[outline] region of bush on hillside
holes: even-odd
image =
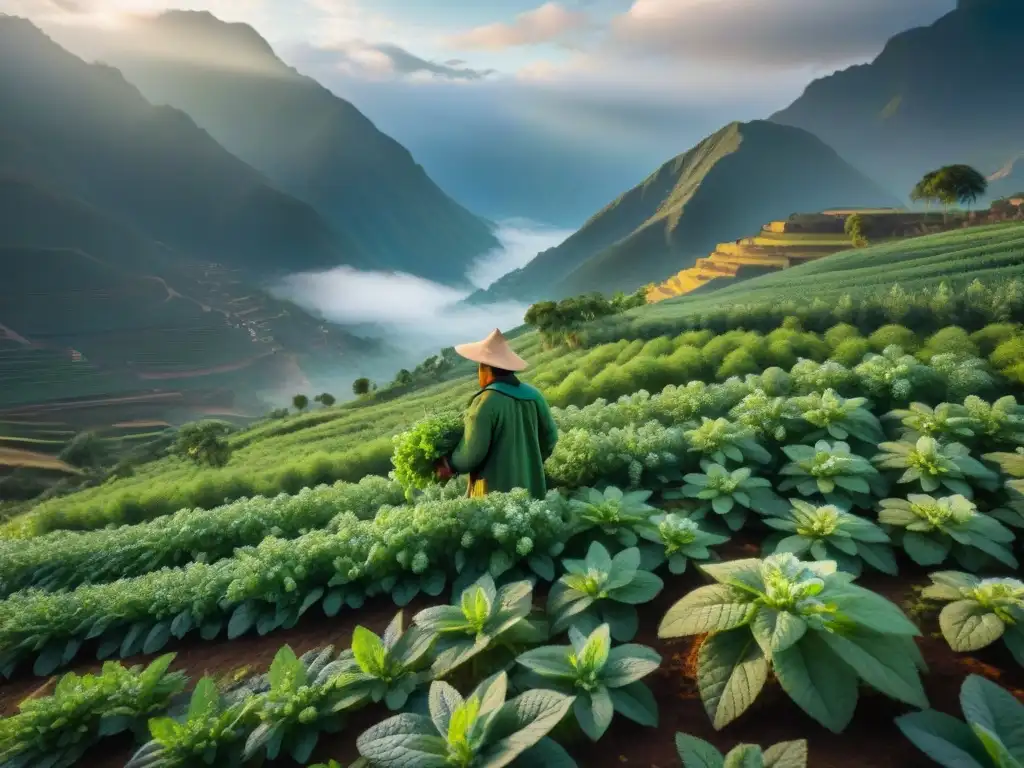
[[[223,467],[229,462],[232,451],[230,444],[225,439],[234,429],[232,425],[226,422],[217,420],[205,420],[184,425],[179,431],[172,451],[180,457],[191,461],[198,465],[205,465],[213,467]]]
[[[889,324],[879,328],[869,336],[868,340],[874,351],[880,353],[890,346],[898,346],[904,351],[912,353],[917,351],[920,347],[920,342],[916,334],[906,327],[895,324]]]

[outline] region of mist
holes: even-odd
[[[347,326],[358,335],[383,339],[400,353],[392,368],[410,367],[444,347],[481,338],[495,328],[507,331],[521,324],[528,304],[505,302],[481,306],[459,306],[459,302],[475,290],[487,287],[508,272],[523,266],[539,253],[564,241],[573,231],[548,226],[524,219],[511,219],[499,223],[495,233],[502,246],[480,258],[468,271],[464,289],[441,285],[420,277],[402,273],[361,271],[343,266],[326,272],[295,274],[284,279],[271,289],[273,293],[320,315],[330,321]]]

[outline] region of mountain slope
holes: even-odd
[[[900,203],[838,157],[833,150],[805,131],[761,121],[731,124],[659,168],[651,176],[602,210],[564,243],[537,256],[532,262],[470,298],[474,303],[499,299],[533,300],[568,296],[593,291],[631,290],[693,264],[718,243],[757,230],[764,221],[782,218],[796,211],[818,210],[832,206],[896,206]]]
[[[461,282],[472,261],[499,245],[488,224],[460,206],[439,189],[403,146],[384,134],[348,102],[284,64],[251,26],[223,23],[210,14],[176,11],[139,22],[122,36],[108,37],[94,53],[119,67],[152,101],[182,108],[234,154],[263,171],[276,185],[315,206],[334,226],[376,259],[381,266],[448,282]]]
[[[65,191],[90,204],[108,211],[157,240],[182,249],[199,259],[230,264],[264,274],[333,267],[341,264],[370,265],[354,246],[342,242],[311,206],[272,187],[263,176],[220,146],[185,114],[173,108],[153,106],[113,68],[86,64],[54,43],[28,21],[0,15],[0,170]]]
[[[900,195],[908,192],[926,171],[951,163],[971,163],[987,175],[997,172],[1024,151],[1024,69],[1021,65],[1021,51],[1024,46],[1024,6],[1017,0],[960,0],[956,9],[927,27],[908,30],[892,38],[878,57],[869,64],[852,67],[811,83],[800,98],[770,119],[812,131],[862,170]]]

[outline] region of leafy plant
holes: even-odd
[[[903,470],[903,474],[896,480],[898,484],[918,483],[925,493],[930,493],[945,487],[954,493],[973,499],[973,492],[969,480],[988,490],[995,490],[998,486],[998,475],[970,456],[967,448],[960,443],[942,444],[932,437],[925,436],[918,439],[915,443],[903,442],[886,442],[878,445],[882,452],[872,460],[880,469]]]
[[[503,672],[484,680],[465,700],[448,682],[436,681],[430,686],[429,716],[406,713],[389,718],[361,734],[356,742],[361,755],[379,768],[426,768],[448,766],[455,768],[502,768],[537,746],[562,719],[573,704],[573,698],[551,690],[528,691],[506,703],[507,675]],[[552,743],[546,747],[564,755],[561,749]],[[544,761],[539,764],[558,766],[555,762]]]
[[[675,513],[662,513],[651,518],[650,525],[641,531],[641,535],[654,545],[642,544],[640,548],[642,567],[652,571],[659,566],[667,559],[670,572],[677,575],[685,572],[689,560],[705,561],[713,557],[710,547],[727,542],[729,537],[702,530],[697,520]]]
[[[724,418],[711,419],[703,416],[700,425],[683,433],[690,451],[724,466],[729,460],[739,463],[748,461],[764,464],[771,462],[771,454],[753,438],[753,432],[742,425]]]
[[[646,502],[652,495],[652,491],[637,491],[625,492],[611,485],[602,492],[594,489],[583,489],[570,503],[570,509],[575,512],[583,527],[597,527],[605,534],[613,537],[623,546],[635,546],[638,540],[637,530],[647,523],[656,510]]]
[[[974,395],[965,398],[963,407],[976,424],[976,433],[990,442],[1010,446],[1024,445],[1024,406],[1018,404],[1014,396],[1006,396],[990,403]]]
[[[740,401],[729,413],[736,423],[749,430],[760,439],[770,439],[780,442],[787,438],[787,424],[792,417],[794,409],[791,398],[781,396],[771,396],[762,389],[756,389]]]
[[[178,431],[176,440],[172,448],[173,453],[198,465],[207,465],[213,467],[223,467],[229,462],[232,452],[232,448],[225,438],[235,429],[230,423],[220,420],[204,420],[183,425]]]
[[[930,437],[940,440],[955,440],[959,438],[968,439],[974,436],[976,421],[963,406],[949,403],[942,403],[933,408],[923,403],[910,403],[909,409],[897,409],[886,415],[887,419],[899,420],[903,429],[901,439],[908,442],[915,442],[922,437]]]
[[[0,764],[15,768],[40,765],[61,768],[76,765],[88,748],[101,738],[118,734],[127,730],[141,731],[149,716],[167,709],[173,697],[184,689],[186,678],[181,672],[167,673],[175,654],[168,654],[153,661],[147,667],[137,666],[128,669],[114,662],[105,663],[100,674],[65,674],[57,683],[52,695],[22,700],[17,714],[0,720]]]
[[[978,675],[969,675],[961,686],[960,701],[966,722],[950,715],[933,710],[912,713],[896,718],[896,724],[907,738],[931,759],[944,768],[1017,768],[1024,764],[1024,739],[1020,736],[1024,722],[1024,707],[1015,696],[996,684]]]
[[[712,745],[705,741],[690,735],[677,733],[675,739],[677,749],[684,768],[806,768],[808,758],[806,740],[781,742],[765,750],[756,745],[740,744],[724,755]]]
[[[322,732],[335,732],[340,726],[339,713],[349,705],[338,679],[342,664],[332,660],[333,648],[328,647],[308,666],[303,663],[286,644],[276,654],[269,671],[270,690],[259,697],[255,711],[261,723],[249,734],[243,753],[243,760],[248,761],[262,755],[273,761],[283,752],[300,764],[307,762]]]
[[[684,476],[685,484],[679,493],[666,492],[665,499],[671,499],[680,496],[699,500],[700,504],[694,514],[702,517],[709,511],[721,516],[731,531],[740,530],[746,522],[748,509],[763,514],[775,514],[786,509],[786,503],[772,490],[770,482],[766,478],[753,477],[751,469],[741,468],[731,471],[720,465],[706,460],[700,463],[704,473],[692,473]]]
[[[841,732],[853,717],[862,680],[888,696],[922,708],[928,705],[918,672],[926,667],[912,637],[921,633],[896,606],[879,595],[853,584],[851,575],[837,572],[835,562],[802,562],[789,552],[758,559],[700,566],[717,583],[695,589],[670,608],[659,626],[659,636],[665,638],[708,634],[698,653],[698,685],[702,699],[715,728],[722,728],[749,708],[773,671],[784,691],[810,716],[833,732]]]
[[[640,569],[641,556],[638,548],[629,548],[612,557],[599,542],[592,542],[584,560],[567,559],[562,562],[567,571],[551,588],[548,598],[547,610],[552,622],[551,631],[557,634],[573,626],[587,636],[603,623],[609,624],[612,638],[622,643],[632,640],[638,628],[638,616],[635,606],[652,600],[663,588],[663,581],[655,574]]]
[[[437,642],[432,670],[434,677],[443,677],[475,656],[498,644],[509,647],[525,640],[546,639],[546,625],[529,620],[532,607],[532,584],[528,581],[518,581],[497,589],[490,574],[485,574],[462,592],[455,605],[437,606],[424,609],[414,616],[413,621]]]
[[[948,603],[939,614],[940,629],[951,649],[958,652],[971,652],[979,650],[1002,638],[1017,662],[1024,667],[1024,582],[1014,578],[996,578],[982,579],[965,573],[944,571],[930,574],[933,583],[922,591],[922,598]]]
[[[876,400],[887,400],[894,403],[908,403],[917,395],[939,385],[940,377],[931,368],[905,352],[900,346],[890,345],[883,350],[881,354],[870,354],[853,369],[863,388]]]
[[[783,492],[794,489],[804,497],[822,496],[828,504],[847,510],[854,506],[870,508],[872,491],[880,486],[881,478],[877,470],[864,458],[853,453],[847,443],[840,441],[832,443],[823,440],[817,442],[814,446],[794,445],[784,447],[783,451],[790,460],[779,472],[786,478],[778,485],[778,491]]]
[[[414,424],[406,431],[394,437],[394,453],[392,458],[394,479],[409,489],[423,489],[436,482],[436,463],[455,450],[463,434],[464,424],[461,414],[453,410],[444,410],[424,418]]]
[[[988,565],[992,558],[1012,568],[1017,568],[1017,561],[1008,546],[1015,538],[1014,534],[997,520],[979,512],[974,504],[964,496],[956,495],[937,499],[927,495],[911,494],[905,499],[883,499],[879,515],[879,521],[899,530],[897,541],[915,562],[925,566],[936,565],[945,561],[950,554],[967,570],[976,571]]]
[[[616,712],[644,726],[656,727],[658,723],[658,708],[652,693],[641,680],[661,664],[661,656],[646,646],[629,644],[612,648],[609,626],[603,623],[587,637],[573,627],[569,628],[570,646],[547,646],[531,650],[519,656],[516,661],[529,671],[523,677],[523,687],[529,689],[550,688],[575,697],[573,708],[577,723],[591,740],[597,741],[604,735]]]
[[[152,739],[137,751],[125,768],[190,768],[197,765],[236,766],[240,762],[242,746],[247,735],[246,719],[256,704],[256,699],[252,698],[232,705],[228,704],[220,694],[213,679],[205,676],[196,686],[191,696],[188,708],[181,722],[169,717],[152,718],[149,722],[149,729]]]
[[[353,632],[352,647],[338,655],[338,685],[344,689],[344,709],[351,709],[366,701],[377,702],[384,701],[389,710],[398,710],[404,707],[409,696],[417,687],[429,678],[424,669],[429,666],[429,654],[436,636],[416,626],[403,631],[403,614],[400,610],[388,625],[382,638],[362,626],[357,626]]]
[[[763,520],[767,525],[783,533],[772,535],[764,543],[765,554],[789,552],[798,557],[808,553],[817,561],[834,560],[840,570],[859,576],[865,562],[874,568],[890,575],[896,575],[898,571],[888,535],[874,522],[829,505],[819,507],[794,498],[791,510],[787,515]]]
[[[799,420],[816,429],[804,436],[804,440],[817,440],[830,437],[837,440],[846,440],[851,437],[876,446],[884,437],[881,426],[877,417],[866,407],[868,400],[862,397],[846,399],[832,389],[827,389],[822,393],[813,393],[793,399],[792,404],[798,415]]]

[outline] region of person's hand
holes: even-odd
[[[444,458],[436,463],[435,468],[438,478],[441,482],[445,482],[449,480],[454,476],[454,472],[447,458]]]

